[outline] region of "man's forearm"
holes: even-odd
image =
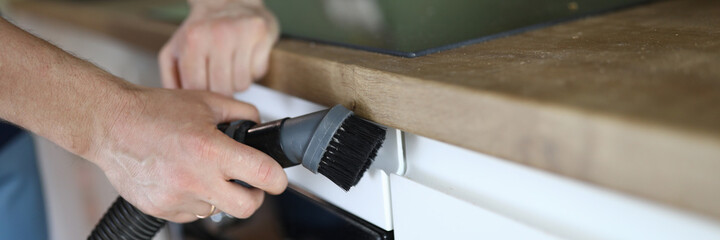
[[[119,113],[132,97],[129,93],[133,86],[101,70],[89,63],[74,57],[48,43],[25,32],[0,18],[0,117],[56,142],[63,147],[81,156],[88,155],[92,148],[100,142]]]

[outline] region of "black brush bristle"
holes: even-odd
[[[386,129],[373,123],[353,115],[346,119],[335,133],[327,147],[319,165],[318,172],[325,176],[346,191],[357,184],[371,164],[376,156],[385,139]]]

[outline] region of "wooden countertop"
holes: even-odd
[[[565,23],[513,36],[412,59],[403,58],[294,40],[281,40],[273,51],[270,74],[261,83],[277,90],[326,105],[340,103],[352,108],[361,115],[386,125],[590,183],[688,210],[718,219],[720,215],[720,25],[720,0],[676,0],[655,3]],[[157,51],[178,26],[147,19],[144,14],[148,7],[160,5],[167,1],[100,1],[96,2],[17,2],[12,5],[14,10],[61,20],[106,34],[151,51]]]

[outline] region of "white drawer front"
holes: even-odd
[[[410,134],[405,134],[405,151],[407,158],[407,172],[405,177],[426,186],[468,202],[473,205],[559,237],[569,239],[720,239],[720,224],[715,221],[628,196],[570,179],[426,138]],[[412,201],[427,201],[424,199],[403,199],[396,195],[396,178],[392,177],[393,208],[407,204]],[[417,207],[418,216],[422,216],[427,207]],[[403,225],[397,222],[395,231],[402,232]],[[460,214],[456,221],[462,222],[465,215]],[[448,216],[448,221],[454,221],[452,216]],[[466,208],[470,211],[476,211],[471,208]],[[432,203],[434,207],[440,204]]]
[[[528,239],[539,240],[556,238],[538,230],[529,227],[521,223],[435,190],[413,181],[396,175],[391,175],[391,187],[393,202],[392,206],[395,230],[394,229],[395,240],[447,239],[459,240],[464,239]]]

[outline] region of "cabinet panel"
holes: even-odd
[[[412,134],[405,134],[405,151],[407,158],[407,172],[405,177],[428,187],[460,199],[481,208],[559,237],[570,239],[720,239],[720,224],[714,220],[676,210],[662,205],[636,198],[542,171]],[[407,204],[410,199],[402,200],[395,193],[395,178],[392,177],[393,207]],[[395,231],[401,232],[401,225],[399,221]],[[417,208],[421,217],[424,208]],[[417,199],[414,201],[427,201],[424,199]],[[398,219],[402,216],[394,216]]]
[[[400,240],[431,239],[534,239],[540,240],[547,239],[556,239],[555,237],[501,215],[497,214],[405,178],[395,175],[391,175],[391,187],[393,202],[392,206],[395,230],[395,239]]]

